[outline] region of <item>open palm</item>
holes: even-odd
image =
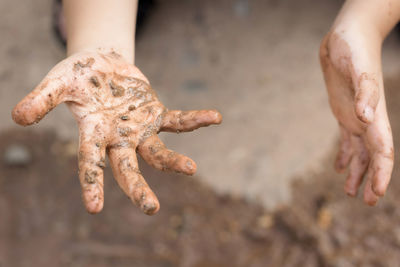
[[[103,53],[93,52],[86,52],[71,56],[54,67],[40,84],[15,107],[12,113],[14,121],[22,125],[29,125],[37,122],[51,110],[59,104],[65,101],[78,122],[80,135],[79,154],[79,176],[83,192],[83,199],[88,212],[95,213],[102,211],[104,201],[103,180],[103,169],[105,165],[105,155],[108,154],[115,178],[122,189],[142,211],[148,214],[153,214],[159,210],[159,202],[140,173],[136,156],[136,150],[146,162],[157,169],[174,171],[192,175],[196,170],[196,164],[189,158],[167,149],[157,135],[159,131],[180,132],[191,131],[200,127],[221,123],[222,117],[216,110],[189,111],[168,111],[158,99],[145,76],[134,66],[128,63],[118,54],[114,52]]]

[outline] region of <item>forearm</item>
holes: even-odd
[[[383,41],[400,19],[400,0],[347,0],[343,6],[334,24],[334,28],[338,31],[342,31],[345,32],[348,28],[352,28],[354,27],[363,34],[371,38],[371,41],[376,40],[378,44]]]
[[[64,0],[64,7],[67,26],[68,41],[67,44],[67,53],[70,55],[83,51],[92,51],[98,49],[112,49],[116,52],[122,54],[128,62],[134,64],[134,52],[135,32],[137,4],[137,0]]]
[[[351,57],[352,73],[356,87],[358,79],[367,72],[379,84],[379,88],[383,89],[381,62],[381,50],[383,41],[399,20],[400,16],[400,0],[347,0],[340,11],[330,31],[323,40],[321,47],[322,59],[324,55],[324,51],[329,51],[329,57],[338,68],[347,69],[346,60],[342,60],[344,55]]]

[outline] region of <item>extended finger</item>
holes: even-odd
[[[393,168],[394,158],[393,143],[391,130],[389,122],[387,116],[386,112],[386,108],[384,102],[378,106],[380,116],[368,129],[367,133],[367,137],[369,141],[369,148],[371,152],[372,156],[370,167],[373,174],[371,182],[372,182],[372,189],[376,195],[380,196],[384,195],[391,178]]]
[[[153,135],[145,140],[142,144],[138,146],[138,151],[142,157],[147,163],[155,168],[163,171],[166,170],[174,171],[180,173],[184,173],[190,175],[194,174],[196,171],[196,165],[194,161],[187,157],[183,155],[177,153],[166,148],[163,142],[159,139],[157,135]]]
[[[393,167],[393,150],[386,151],[380,151],[373,155],[372,166],[371,166],[373,173],[372,184],[372,188],[375,193],[379,196],[383,196],[385,193],[391,178],[392,171]]]
[[[12,112],[12,117],[15,122],[19,124],[24,126],[36,123],[41,120],[44,116],[59,104],[63,101],[63,96],[65,89],[65,83],[61,77],[55,75],[50,72],[44,80],[30,93],[21,101],[15,106]]]
[[[184,111],[175,110],[171,111],[168,111],[163,118],[160,131],[175,132],[185,132],[192,131],[201,127],[208,126],[212,124],[220,124],[222,121],[222,116],[218,111],[214,110],[204,110]]]
[[[372,183],[372,188],[376,195],[383,196],[385,193],[391,178],[392,170],[393,170],[394,158],[393,147],[390,145],[387,146],[383,145],[380,150],[374,153],[371,165],[371,171],[373,172]]]
[[[83,201],[89,213],[97,213],[101,211],[103,207],[104,202],[103,175],[103,169],[105,166],[105,146],[99,142],[89,139],[91,138],[80,136],[79,159],[79,174],[80,182],[82,187],[82,191]]]
[[[369,205],[372,206],[376,205],[379,199],[379,196],[376,195],[372,189],[372,172],[371,172],[368,170],[367,180],[365,184],[364,193],[364,202]]]
[[[337,172],[344,172],[347,167],[351,159],[352,154],[352,150],[350,136],[349,132],[342,126],[340,126],[340,132],[341,136],[340,141],[340,146],[339,151],[336,158],[335,164],[335,168]]]
[[[367,150],[361,137],[355,136],[351,136],[351,141],[354,152],[351,160],[350,165],[349,174],[346,180],[345,187],[345,191],[348,195],[352,196],[356,196],[359,187],[362,182],[363,178],[368,166],[369,162],[369,155]]]
[[[146,214],[151,215],[156,213],[159,209],[159,203],[156,197],[142,176],[138,168],[136,154],[134,148],[128,147],[123,145],[111,147],[108,152],[111,166],[115,177],[119,185],[126,194],[130,197],[134,204],[138,206]]]

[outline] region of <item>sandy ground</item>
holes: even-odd
[[[342,2],[331,0],[315,1],[305,0],[293,1],[236,0],[204,1],[160,0],[138,39],[137,48],[137,64],[147,76],[167,107],[175,109],[218,108],[222,113],[224,118],[223,126],[199,130],[194,133],[178,135],[168,134],[161,136],[169,146],[192,157],[198,164],[199,174],[206,183],[219,192],[232,194],[254,200],[270,208],[290,200],[289,187],[292,178],[311,169],[322,168],[321,161],[335,141],[336,125],[330,113],[317,57],[319,42],[331,23]],[[50,19],[50,0],[39,0],[20,4],[10,0],[1,0],[0,31],[1,35],[0,52],[2,59],[0,66],[0,131],[15,127],[9,116],[11,108],[41,80],[49,69],[64,57],[64,52],[52,35]],[[60,106],[33,129],[54,129],[61,139],[76,140],[77,134],[75,123],[65,106]]]

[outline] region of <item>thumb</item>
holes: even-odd
[[[15,106],[12,112],[12,117],[15,122],[23,126],[30,125],[39,121],[49,112],[59,104],[63,101],[63,94],[65,90],[65,84],[61,77],[55,75],[49,74],[38,86],[21,101]]]
[[[360,76],[358,79],[354,80],[358,82],[355,86],[355,111],[358,118],[363,122],[369,124],[373,122],[376,108],[379,101],[380,95],[380,91],[381,93],[379,82],[374,76],[364,72]]]

